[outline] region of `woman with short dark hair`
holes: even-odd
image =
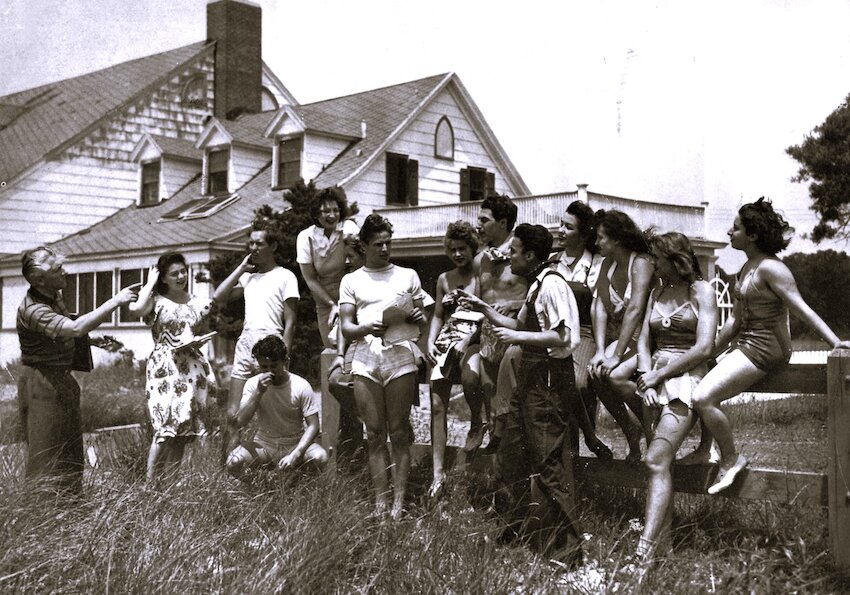
[[[708,488],[708,493],[715,494],[731,486],[736,476],[749,462],[737,452],[728,418],[718,406],[725,400],[742,392],[769,373],[779,370],[787,364],[791,355],[791,341],[788,316],[789,310],[808,324],[832,347],[850,347],[850,342],[841,340],[802,298],[790,269],[775,255],[789,244],[794,231],[782,215],[774,210],[772,204],[763,198],[741,207],[728,233],[732,247],[745,253],[747,260],[736,277],[734,292],[736,299],[732,312],[717,336],[717,352],[731,349],[705,377],[695,391],[694,403],[705,428],[713,434],[721,453],[720,467],[714,484]]]

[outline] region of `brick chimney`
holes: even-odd
[[[260,6],[245,0],[216,0],[207,5],[207,39],[216,42],[215,53],[215,75],[214,79],[215,99],[214,115],[220,119],[233,118],[243,112],[257,113],[261,111],[262,103],[262,56],[261,49],[262,15]]]

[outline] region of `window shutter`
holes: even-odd
[[[411,206],[418,206],[418,180],[419,174],[418,161],[410,158],[407,163],[407,203]]]
[[[464,168],[460,170],[460,202],[470,201],[470,177],[468,168]]]
[[[495,189],[495,173],[491,172],[487,172],[486,177],[486,193],[485,198],[496,194]]]

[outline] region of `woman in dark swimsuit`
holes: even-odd
[[[755,202],[742,206],[729,232],[730,245],[746,254],[747,260],[737,276],[735,287],[736,300],[732,313],[716,338],[717,351],[732,348],[701,381],[694,393],[694,405],[706,429],[714,435],[721,453],[720,468],[714,484],[707,489],[712,495],[731,486],[737,474],[747,466],[747,459],[737,452],[729,421],[719,406],[723,401],[740,393],[769,373],[780,369],[788,363],[791,353],[791,342],[788,321],[789,310],[808,324],[832,347],[850,347],[850,342],[840,340],[835,334],[801,297],[791,272],[775,255],[788,246],[794,230],[780,214],[775,212],[770,202],[761,198]]]
[[[589,371],[598,396],[625,434],[629,446],[628,461],[637,462],[641,456],[640,446],[641,428],[630,418],[626,404],[643,423],[641,400],[635,395],[636,385],[631,378],[637,367],[636,340],[640,330],[653,278],[654,266],[645,237],[628,215],[619,211],[601,211],[598,215],[598,244],[604,261],[599,275],[593,309],[593,332],[597,351],[590,360]]]

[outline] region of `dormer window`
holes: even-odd
[[[228,177],[230,149],[224,149],[222,150],[211,150],[208,154],[208,184],[207,193],[211,195],[225,194],[229,192],[228,185]]]
[[[141,190],[139,206],[146,206],[155,205],[160,202],[160,184],[161,160],[156,160],[147,162],[142,164],[141,171]]]
[[[434,153],[436,157],[450,160],[454,160],[454,138],[453,129],[447,117],[443,116],[438,123],[435,132]]]
[[[275,188],[292,188],[302,177],[301,161],[303,149],[303,136],[296,136],[298,137],[283,139],[279,141],[277,149],[277,177],[275,183]]]

